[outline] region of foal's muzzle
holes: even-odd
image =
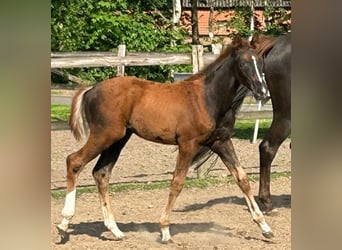
[[[258,83],[254,92],[254,97],[258,100],[262,100],[267,98],[268,96],[269,98],[269,93],[265,78],[263,73],[261,80],[258,80]]]

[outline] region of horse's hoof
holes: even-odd
[[[56,227],[58,231],[58,233],[62,239],[65,238],[66,234],[66,231],[63,229],[58,225]]]
[[[171,239],[164,240],[162,239],[161,243],[164,244],[174,243],[172,242],[174,241],[170,238]]]
[[[278,209],[274,209],[270,210],[263,212],[264,215],[269,216],[277,216],[279,213]]]
[[[265,238],[270,239],[274,237],[274,233],[273,235],[272,231],[268,231],[270,232],[263,232],[262,234]]]
[[[114,241],[122,241],[125,237],[126,236],[123,236],[119,237],[114,237]]]

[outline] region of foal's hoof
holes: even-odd
[[[62,239],[65,238],[66,234],[66,230],[62,229],[58,224],[56,227],[58,231],[58,233]]]
[[[60,237],[59,242],[55,242],[58,244],[65,244],[68,240],[69,242],[69,236],[66,231],[67,230],[65,230],[58,225],[57,227],[56,225],[56,227],[58,231],[58,233]]]
[[[125,236],[120,237],[122,236],[119,237],[115,237],[114,235],[114,241],[120,241],[124,240]]]
[[[263,232],[262,234],[265,238],[270,239],[274,237],[274,233],[273,235],[272,231],[268,231],[270,232]]]
[[[163,240],[162,238],[161,243],[164,244],[174,243],[172,239],[170,238],[171,239]]]
[[[279,210],[277,209],[271,209],[273,210],[264,211],[263,214],[267,216],[277,216],[279,214]]]

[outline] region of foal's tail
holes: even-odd
[[[72,100],[71,111],[69,119],[69,125],[74,136],[77,141],[81,140],[82,138],[86,136],[87,128],[87,122],[84,115],[84,105],[83,98],[85,93],[93,87],[91,86],[89,87],[83,87],[80,89],[78,91],[75,95]]]

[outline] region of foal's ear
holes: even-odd
[[[234,47],[237,47],[241,45],[242,43],[242,39],[240,34],[237,34],[234,39],[232,43]]]

